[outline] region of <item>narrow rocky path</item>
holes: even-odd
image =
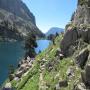
[[[43,71],[45,70],[42,70],[44,68],[41,68],[40,76],[39,79],[39,90],[47,90],[46,82],[44,81],[43,76]]]
[[[43,73],[40,73],[39,84],[39,90],[46,90],[47,86],[46,88],[46,83],[43,79]]]

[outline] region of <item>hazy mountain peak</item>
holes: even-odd
[[[59,33],[64,31],[64,29],[57,27],[54,27],[50,28],[46,34],[46,36],[49,36],[51,34],[56,34],[56,32]]]

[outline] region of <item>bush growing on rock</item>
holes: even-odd
[[[34,58],[36,54],[35,50],[34,50],[37,46],[36,40],[36,36],[34,34],[28,33],[28,36],[26,37],[25,44],[26,53],[25,57],[30,56],[28,57]]]

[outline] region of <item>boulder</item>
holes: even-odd
[[[61,60],[65,57],[64,56],[60,48],[58,48],[56,52],[55,57],[59,57],[60,61]]]
[[[88,64],[85,69],[85,79],[87,80],[85,80],[87,85],[89,85],[90,87],[90,64]]]
[[[68,30],[65,34],[61,42],[60,47],[63,55],[67,57],[67,56],[71,56],[69,54],[69,49],[71,45],[75,45],[76,42],[78,38],[78,34],[77,30]],[[73,53],[72,52],[72,54],[73,54]]]
[[[65,57],[64,56],[63,54],[59,54],[60,61],[61,60]]]
[[[23,70],[27,65],[28,64],[24,63],[20,66],[21,70]]]
[[[9,80],[12,81],[14,79],[15,75],[14,74],[10,74],[9,76]]]
[[[15,81],[19,81],[21,79],[17,77],[14,78]]]
[[[57,83],[54,90],[60,90],[60,85],[58,84]]]
[[[66,73],[68,77],[70,77],[74,76],[74,68],[71,66],[70,66],[67,71]]]
[[[6,83],[5,88],[4,86],[3,90],[12,90],[12,86],[11,83]]]
[[[90,64],[88,64],[85,69],[85,72],[82,72],[81,75],[82,80],[85,85],[90,87]]]
[[[46,67],[49,72],[50,71],[52,70],[55,63],[50,61],[46,64]]]
[[[27,56],[27,60],[30,61],[31,60],[29,56]]]
[[[88,42],[90,45],[90,27],[88,30]]]
[[[24,71],[17,71],[15,75],[15,76],[20,78],[22,76],[23,72]]]
[[[80,36],[83,40],[83,41],[90,44],[90,30],[89,29],[85,29],[85,31],[83,28],[82,30],[78,30],[79,37]]]
[[[85,71],[81,71],[81,79],[84,84],[85,82]]]
[[[31,69],[32,65],[30,61],[27,66],[28,67],[30,67]]]
[[[89,50],[86,48],[82,50],[76,58],[76,64],[79,64],[77,65],[83,69],[86,64],[86,63],[88,59],[89,54]]]
[[[82,83],[75,85],[73,89],[74,90],[86,90],[86,88],[84,84],[85,83]]]
[[[68,81],[66,80],[62,80],[64,81],[60,81],[59,84],[60,87],[67,87],[68,85]]]

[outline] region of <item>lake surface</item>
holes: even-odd
[[[35,49],[38,54],[40,52],[38,51],[43,51],[44,50],[48,47],[51,42],[52,41],[46,40],[37,40],[38,47]]]
[[[12,43],[8,42],[0,42],[0,84],[6,79],[8,74],[9,66],[12,65],[15,67],[16,67],[20,59],[20,56],[21,58],[24,54],[24,52],[21,42],[14,42]]]
[[[24,55],[25,51],[24,51],[22,42],[12,42],[14,43],[6,42],[0,42],[0,83],[1,85],[8,76],[8,74],[9,66],[12,65],[15,67],[17,67],[18,63]],[[45,40],[37,40],[38,47],[35,49],[37,53],[40,51],[41,51],[45,50],[48,46],[50,42],[51,41]]]

